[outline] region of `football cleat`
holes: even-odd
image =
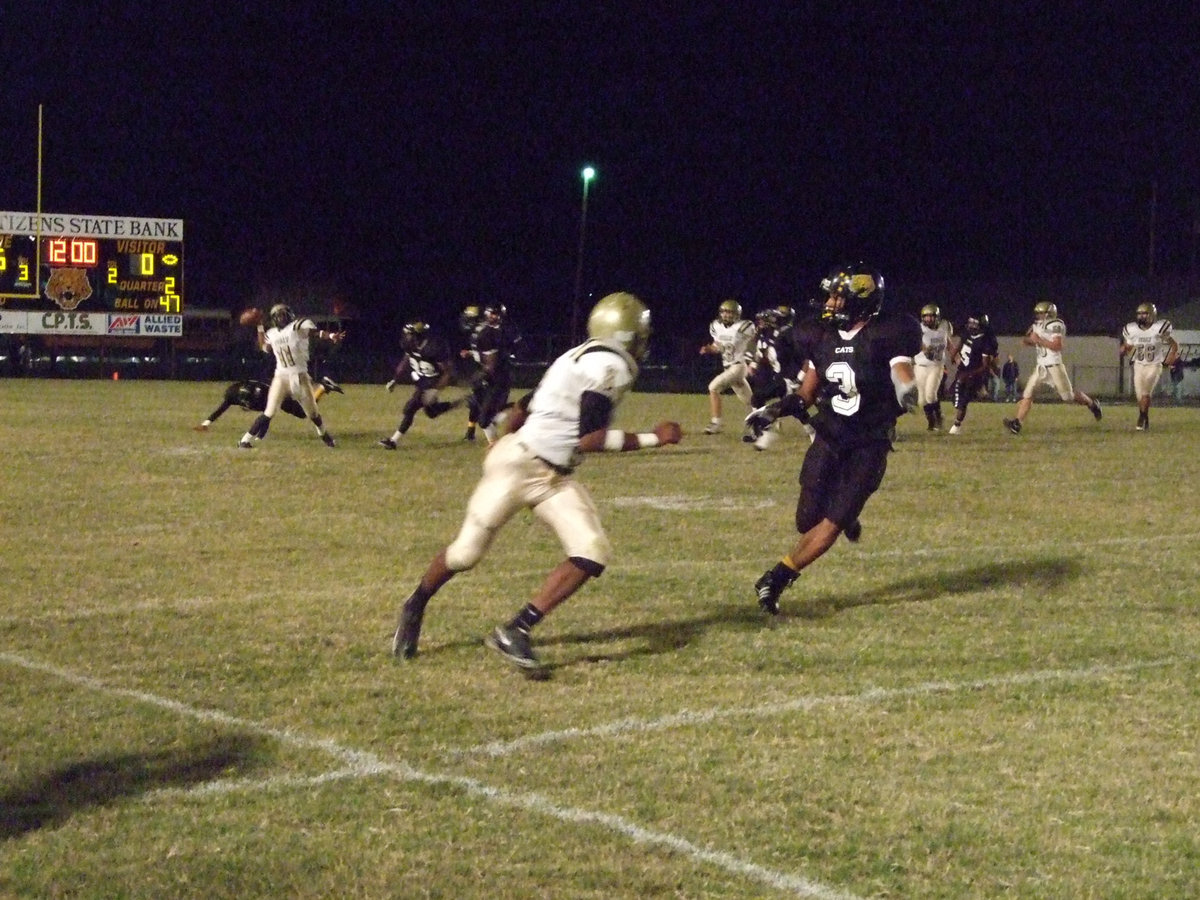
[[[192,427],[194,431],[201,432],[206,432],[209,430],[209,426],[202,423]]]
[[[335,381],[327,376],[325,376],[320,379],[321,384],[330,392],[343,394],[345,393],[342,387]]]
[[[718,422],[711,422],[703,430],[703,434],[712,435],[719,434],[722,430],[722,425]]]
[[[1003,420],[1003,424],[1005,428],[1015,435],[1020,435],[1022,425],[1020,421],[1016,419],[1006,419]]]
[[[799,573],[794,573],[791,578],[787,579],[781,583],[776,576],[776,567],[771,567],[754,584],[759,606],[768,614],[775,616],[779,614],[779,600],[783,590],[797,577]]]
[[[948,432],[948,434],[953,435],[959,435],[963,429],[959,423],[954,423],[951,427]]]
[[[425,603],[419,601],[415,593],[406,600],[402,610],[397,628],[393,638],[392,652],[396,658],[411,659],[417,655],[417,649],[425,607]]]
[[[237,446],[241,449],[253,449],[253,446],[251,442],[242,440],[244,441],[239,441]]]
[[[385,438],[378,441],[378,444],[388,450],[395,450],[397,446],[396,442],[390,438]]]
[[[511,663],[525,670],[535,670],[541,668],[541,663],[532,651],[529,633],[520,629],[500,626],[485,638],[485,645],[501,654]]]
[[[1098,400],[1093,399],[1089,405],[1089,409],[1092,413],[1096,421],[1100,421],[1102,418],[1102,410]]]
[[[320,435],[321,439],[326,446],[332,448],[336,447],[336,442],[332,435],[327,432]]]
[[[857,519],[843,529],[843,533],[848,540],[853,543],[857,543],[861,539],[862,533],[862,526],[860,521]]]

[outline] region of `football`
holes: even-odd
[[[260,309],[256,308],[247,308],[240,313],[239,318],[239,324],[246,326],[251,326],[260,324],[262,320],[262,313]]]

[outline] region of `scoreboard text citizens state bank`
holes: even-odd
[[[184,301],[183,252],[183,220],[171,219],[77,215],[0,211],[0,306],[9,310],[181,315]]]

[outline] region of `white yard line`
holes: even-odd
[[[0,663],[48,675],[86,690],[159,708],[190,719],[235,728],[272,738],[289,747],[322,752],[344,763],[343,768],[316,777],[327,781],[343,777],[387,776],[414,783],[453,787],[504,806],[532,811],[571,824],[594,825],[627,838],[635,844],[662,848],[796,896],[821,900],[861,900],[855,894],[797,875],[767,868],[727,853],[700,847],[679,836],[649,829],[619,815],[557,804],[545,796],[531,792],[512,791],[463,776],[425,772],[401,762],[389,762],[372,753],[357,750],[326,739],[308,736],[291,729],[279,728],[214,710],[194,706],[146,692],[111,686],[95,678],[8,652],[0,652]]]
[[[949,694],[1043,683],[1090,680],[1197,661],[1193,656],[1136,662],[1123,665],[1100,665],[1076,669],[1053,669],[967,681],[932,681],[901,688],[871,688],[856,694],[806,696],[791,700],[750,706],[688,710],[655,718],[626,718],[595,726],[543,732],[504,742],[497,741],[461,748],[448,748],[443,752],[452,756],[478,755],[500,757],[537,747],[587,739],[605,738],[702,725],[722,720],[773,716],[838,705],[882,703],[893,699]]]

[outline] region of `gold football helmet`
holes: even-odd
[[[1056,304],[1050,301],[1038,301],[1034,308],[1034,321],[1039,323],[1053,320],[1058,318],[1058,313]]]
[[[1135,320],[1139,326],[1145,328],[1154,323],[1157,319],[1157,310],[1155,304],[1147,302],[1139,305],[1136,311]]]
[[[614,341],[622,345],[635,360],[643,358],[648,349],[648,343],[651,332],[650,310],[634,295],[625,291],[606,295],[593,307],[588,320],[588,334],[590,338]]]
[[[941,319],[940,308],[934,304],[929,304],[921,308],[920,317],[923,324],[930,328],[936,328]]]
[[[718,308],[718,317],[722,324],[727,325],[731,325],[741,319],[742,315],[742,308],[740,303],[732,299],[727,299],[720,304]]]

